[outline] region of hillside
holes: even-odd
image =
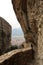
[[[24,36],[23,32],[21,28],[16,28],[12,30],[12,37],[20,36]]]

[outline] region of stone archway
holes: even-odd
[[[13,8],[16,14],[18,21],[19,22],[24,33],[24,36],[26,40],[26,43],[29,43],[29,46],[31,46],[31,43],[36,44],[36,38],[37,28],[36,24],[37,26],[36,19],[34,17],[35,12],[34,7],[35,9],[35,0],[30,1],[32,0],[28,1],[30,0],[18,0],[20,1],[16,0],[12,0]]]

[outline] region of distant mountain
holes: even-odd
[[[20,28],[16,28],[14,29],[13,29],[12,33],[12,37],[19,36],[23,36],[24,35],[22,29]]]

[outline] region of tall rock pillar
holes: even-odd
[[[29,25],[30,25],[31,30],[35,36],[34,36],[34,38],[36,42],[35,44],[34,43],[32,43],[33,44],[33,48],[35,52],[35,54],[34,54],[34,65],[43,65],[43,0],[27,0],[27,12],[29,13],[27,15],[28,15],[28,19],[29,19]],[[32,22],[35,24],[32,24]],[[34,25],[36,25],[34,26]],[[36,30],[36,29],[38,29]],[[35,26],[36,26],[36,27]],[[35,29],[35,30],[34,30]],[[36,32],[36,33],[35,33]]]
[[[18,20],[23,30],[25,39],[26,39],[27,45],[29,44],[28,48],[29,46],[30,48],[32,43],[32,47],[34,51],[34,55],[35,63],[34,65],[36,64],[37,65],[43,65],[43,0],[18,0],[20,1],[16,0],[12,0],[13,7],[16,14]]]

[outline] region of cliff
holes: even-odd
[[[32,61],[32,49],[30,48],[24,48],[26,49],[22,49],[14,50],[5,54],[1,56],[0,57],[0,65],[31,65]]]
[[[1,17],[0,18],[0,55],[4,53],[11,45],[11,26],[6,20]]]

